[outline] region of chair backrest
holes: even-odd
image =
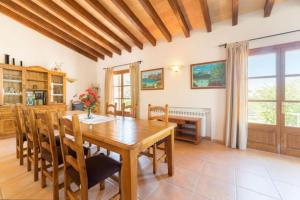
[[[24,120],[22,110],[22,106],[17,105],[16,108],[16,118],[17,130],[17,134],[20,134],[23,138],[23,135],[22,134],[26,132],[25,129]]]
[[[48,152],[51,156],[53,164],[52,162],[53,167],[57,167],[58,165],[57,145],[56,145],[54,129],[53,119],[52,115],[55,114],[48,111],[41,111],[35,110],[34,114],[35,118],[37,135],[38,135],[38,139],[41,153]]]
[[[116,115],[117,107],[117,103],[113,104],[110,104],[106,103],[106,114],[109,115]]]
[[[34,112],[32,108],[23,107],[22,110],[23,117],[24,121],[25,133],[26,133],[27,141],[32,141],[33,143],[34,148],[39,148],[38,140],[38,136],[37,136],[35,123]]]
[[[81,199],[87,200],[88,196],[88,184],[86,168],[83,149],[83,143],[82,134],[80,128],[80,123],[77,115],[76,114],[72,116],[72,121],[68,119],[60,117],[59,121],[60,131],[59,130],[60,136],[61,146],[63,154],[64,168],[65,175],[66,193],[70,199],[76,199],[76,192],[73,192],[70,187],[70,180],[72,180],[72,175],[68,173],[71,170],[67,170],[71,167],[73,171],[75,170],[79,175],[80,187],[80,191]],[[76,154],[76,158],[69,153],[69,149],[73,150]],[[66,135],[74,136],[74,140],[73,140]]]
[[[126,107],[125,103],[122,103],[122,116],[131,117],[135,118],[136,116],[136,111],[135,113],[136,109],[136,106],[131,105],[127,105]]]
[[[165,122],[168,122],[168,106],[167,103],[164,107],[160,106],[153,106],[150,104],[148,104],[148,120],[157,120]]]

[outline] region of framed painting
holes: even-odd
[[[164,69],[162,68],[156,68],[158,69],[154,69],[141,71],[141,90],[160,90],[164,89]]]
[[[192,64],[190,67],[191,79],[191,89],[206,89],[221,88],[225,88],[226,86],[226,62],[225,60],[221,60],[219,61],[209,62],[196,64]]]

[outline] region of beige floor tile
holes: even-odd
[[[210,200],[210,199],[204,196],[197,193],[194,193],[191,198],[191,200]]]
[[[182,188],[172,184],[170,184],[166,182],[161,182],[163,183],[160,183],[159,187],[146,198],[146,200],[191,200],[192,194],[190,191],[182,189]]]
[[[165,178],[164,181],[175,185],[185,189],[191,192],[194,192],[199,176],[189,170],[184,169],[179,167],[175,167],[175,172],[174,176]],[[164,177],[166,176],[165,174]]]
[[[276,181],[274,182],[283,200],[299,200],[300,198],[300,187],[295,185],[288,184],[283,182]]]
[[[255,192],[242,188],[238,187],[237,190],[237,200],[280,200],[276,198],[272,198],[268,196]]]
[[[280,198],[278,192],[277,192],[275,187],[270,178],[262,176],[259,176],[255,174],[247,172],[238,172],[237,175],[237,185],[253,191],[256,192],[267,195],[271,197],[278,198]]]
[[[236,186],[227,182],[221,181],[211,177],[202,175],[204,176],[200,176],[197,186],[196,191],[198,194],[208,198],[208,199],[215,200],[234,200],[236,195]]]
[[[207,162],[206,162],[204,166],[202,171],[201,172],[201,176],[203,173],[203,175],[211,177],[216,179],[217,180],[225,181],[231,183],[231,184],[235,184],[236,180],[235,179],[235,168],[233,167],[229,167],[228,165],[224,165]]]
[[[278,199],[289,200],[300,199],[300,159],[287,156],[281,156],[276,154],[254,150],[241,151],[227,148],[222,145],[213,143],[204,140],[198,145],[191,144],[185,142],[175,141],[175,173],[173,177],[167,176],[167,163],[160,162],[158,166],[157,174],[153,176],[152,169],[152,159],[143,156],[139,158],[138,167],[138,200],[144,200],[160,199],[177,200],[185,199],[192,200],[265,200]],[[0,188],[2,192],[3,198],[32,199],[52,199],[52,186],[50,183],[44,190],[40,186],[40,182],[33,182],[33,172],[27,172],[26,167],[26,160],[24,166],[20,166],[15,154],[15,139],[9,139],[7,140],[0,140]],[[114,193],[118,191],[118,185],[112,181],[108,181],[104,191],[100,191],[98,185],[91,189],[89,193],[91,199],[109,199]],[[63,190],[60,190],[60,199],[64,200]],[[118,154],[111,153],[113,157],[118,159]]]

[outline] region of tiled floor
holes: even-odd
[[[300,159],[292,157],[278,155],[270,153],[252,150],[242,151],[229,149],[220,144],[216,144],[205,141],[196,146],[192,144],[176,141],[175,146],[175,174],[172,178],[167,176],[167,167],[165,163],[160,163],[156,177],[152,173],[152,169],[151,160],[145,157],[141,157],[139,161],[138,190],[138,199],[153,200],[157,199],[162,200],[225,200],[273,200],[277,199],[288,200],[300,200]],[[0,199],[2,191],[3,198],[44,199],[51,199],[51,187],[50,183],[45,189],[40,189],[40,182],[33,182],[33,174],[26,171],[26,166],[19,166],[18,162],[15,156],[14,139],[0,140]],[[117,185],[114,181],[110,180],[106,182],[106,187],[105,191],[100,192],[98,185],[91,189],[89,194],[90,199],[107,199],[118,191]],[[63,200],[63,191],[61,191],[60,196]]]

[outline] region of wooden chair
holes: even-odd
[[[83,142],[82,135],[80,129],[80,123],[77,115],[72,115],[72,121],[61,117],[59,121],[60,125],[60,137],[63,155],[64,167],[64,187],[65,199],[78,199],[78,195],[83,200],[88,200],[88,189],[99,183],[100,183],[100,189],[104,189],[104,183],[105,179],[112,176],[119,171],[120,175],[121,164],[113,159],[101,154],[84,159],[83,152]],[[75,183],[78,187],[78,191],[73,191],[70,186],[71,183]],[[65,135],[73,135],[75,139],[74,141]],[[70,149],[76,152],[76,157],[70,153]]]
[[[109,115],[116,115],[117,109],[117,103],[113,104],[110,104],[106,103],[106,107],[105,111],[106,109],[106,114]]]
[[[22,112],[22,108],[20,106],[16,106],[16,111],[15,109],[16,115],[16,123],[17,127],[16,132],[16,148],[17,158],[18,158],[20,162],[20,166],[24,164],[24,157],[28,156],[27,155],[24,151],[25,151],[28,149],[24,147],[27,142],[26,133],[25,129],[23,116]]]
[[[161,143],[165,143],[165,139],[162,140],[158,141],[158,142],[150,147],[147,151],[148,152],[143,152],[142,154],[153,158],[153,173],[156,174],[157,168],[157,161],[159,161],[161,159],[166,157],[166,151],[164,147],[160,147]],[[151,104],[149,104],[148,107],[148,120],[155,120],[162,121],[166,123],[168,122],[168,106],[166,103],[165,107],[157,106],[151,106]],[[163,150],[164,153],[163,154],[161,157],[157,157],[157,149]],[[152,154],[151,152],[152,149]]]
[[[39,167],[38,162],[39,164],[39,148],[38,137],[36,131],[34,113],[33,109],[23,107],[22,110],[26,135],[27,141],[27,170],[30,171],[33,165],[34,175],[34,181],[38,181],[38,175]]]
[[[136,106],[131,105],[127,105],[126,107],[125,103],[122,103],[122,110],[121,108],[122,112],[122,116],[136,118],[136,112],[135,114],[136,108]]]
[[[53,182],[53,195],[52,199],[57,200],[59,199],[59,189],[63,188],[63,183],[59,184],[59,168],[63,163],[62,153],[61,150],[60,143],[57,142],[54,131],[54,123],[53,114],[49,111],[35,111],[36,128],[38,136],[41,155],[41,186],[42,188],[46,187],[46,178]]]

